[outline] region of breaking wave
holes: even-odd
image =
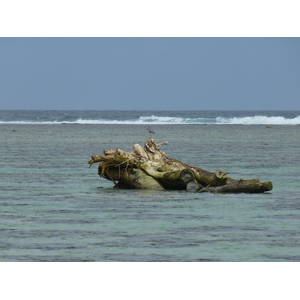
[[[233,124],[252,125],[296,125],[300,124],[300,116],[290,119],[279,116],[273,116],[269,117],[265,116],[250,116],[248,117],[236,117],[228,118],[220,117],[216,118],[216,123],[219,124]]]
[[[214,118],[188,118],[180,117],[158,116],[152,115],[150,116],[141,116],[135,119],[118,120],[106,119],[92,119],[74,118],[74,120],[49,120],[45,121],[35,120],[22,120],[0,121],[0,124],[70,124],[117,124],[140,125],[155,124],[159,125],[170,124],[207,124],[230,125],[296,125],[300,124],[300,116],[295,117],[290,119],[279,116],[263,116],[263,115],[240,117],[222,117],[222,116]]]

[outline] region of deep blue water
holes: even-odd
[[[216,110],[210,111],[135,111],[130,110],[124,111],[74,111],[70,110],[60,111],[48,111],[12,110],[0,110],[0,123],[43,124],[124,124],[132,125],[159,124],[234,124],[257,125],[261,124],[292,125],[296,125],[300,124],[300,111],[220,111]]]

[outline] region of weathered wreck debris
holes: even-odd
[[[96,162],[100,162],[98,169],[98,175],[112,181],[116,187],[123,188],[141,189],[164,190],[168,189],[179,190],[186,190],[192,192],[232,193],[260,193],[272,190],[272,184],[270,181],[266,182],[261,182],[257,179],[246,180],[242,179],[238,180],[230,178],[225,171],[219,170],[212,172],[207,171],[197,167],[190,166],[177,160],[169,158],[160,148],[168,143],[156,144],[154,139],[148,138],[143,148],[138,144],[133,144],[133,152],[127,151],[123,151],[119,149],[113,150],[103,150],[103,156],[97,156],[93,155],[88,163],[91,165]]]

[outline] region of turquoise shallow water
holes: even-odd
[[[1,209],[0,214],[0,261],[300,261],[300,217],[299,146],[300,126],[275,125],[269,128],[264,125],[153,125],[157,142],[170,142],[162,149],[168,156],[210,171],[221,169],[227,171],[232,178],[258,178],[262,181],[272,181],[274,187],[271,192],[263,194],[235,194],[217,195],[204,193],[196,194],[183,191],[159,191],[115,190],[112,183],[98,176],[96,164],[89,169],[87,162],[92,154],[102,154],[103,149],[118,148],[129,151],[134,143],[143,144],[148,135],[143,125],[83,124],[33,124],[0,124],[1,149],[0,174]]]

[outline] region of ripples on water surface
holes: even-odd
[[[1,142],[1,199],[0,226],[1,230],[0,261],[236,261],[300,261],[300,221],[299,144],[300,126],[275,126],[268,128],[263,125],[159,125],[153,126],[157,142],[169,141],[169,145],[162,147],[168,156],[210,171],[218,169],[226,170],[231,178],[259,178],[263,181],[273,181],[274,189],[268,194],[234,194],[220,195],[187,193],[183,191],[157,191],[115,190],[110,182],[98,177],[96,164],[89,169],[87,162],[92,154],[101,154],[104,149],[115,149],[130,150],[134,143],[143,144],[148,135],[143,125],[25,125],[7,124],[0,126]]]

